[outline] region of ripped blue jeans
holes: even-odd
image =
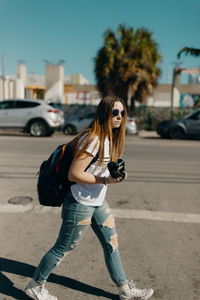
[[[126,282],[126,278],[123,269],[118,248],[118,241],[115,226],[114,218],[106,201],[104,201],[103,205],[96,207],[82,205],[76,201],[70,192],[65,198],[62,209],[62,217],[63,221],[60,230],[57,240],[54,246],[45,254],[35,272],[33,278],[37,283],[45,283],[52,270],[58,265],[65,255],[69,254],[78,244],[89,226],[90,225],[98,238],[104,251],[105,262],[111,278],[117,286],[123,286]]]

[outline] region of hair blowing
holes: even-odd
[[[74,138],[71,143],[74,152],[76,152],[77,157],[81,156],[86,150],[93,140],[97,137],[97,143],[100,142],[99,151],[99,164],[102,165],[104,161],[104,143],[107,136],[110,142],[110,161],[115,161],[121,157],[124,149],[125,137],[125,128],[127,113],[126,108],[124,102],[121,98],[114,96],[107,96],[102,99],[97,107],[95,118],[93,122],[92,127],[83,131]],[[124,108],[125,112],[124,118],[122,119],[122,123],[119,128],[112,129],[112,113],[113,107],[115,102],[121,102]],[[81,143],[84,146],[80,149],[77,149],[77,145],[78,141],[85,133],[86,136]]]

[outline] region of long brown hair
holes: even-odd
[[[120,158],[122,154],[124,149],[126,125],[126,121],[127,113],[125,105],[123,100],[116,96],[107,96],[102,99],[97,107],[95,118],[93,122],[92,127],[83,131],[79,134],[72,140],[71,144],[74,150],[79,152],[76,153],[78,157],[82,155],[86,150],[89,144],[91,144],[93,140],[97,137],[97,143],[100,142],[99,151],[99,164],[103,164],[104,160],[104,143],[107,136],[110,142],[110,160],[115,161]],[[121,102],[124,108],[125,114],[123,120],[122,118],[122,123],[119,128],[112,129],[112,110],[115,102]],[[85,133],[87,138],[79,143],[84,145],[81,149],[77,149],[77,144],[79,140]]]

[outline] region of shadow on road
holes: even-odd
[[[15,299],[26,300],[30,300],[23,291],[15,287],[13,282],[1,272],[6,272],[18,275],[32,278],[32,276],[35,270],[35,267],[29,264],[24,263],[9,259],[4,258],[0,258],[0,293],[9,296],[13,297]],[[59,284],[64,286],[87,294],[104,297],[108,299],[112,299],[115,300],[119,299],[117,295],[110,293],[100,289],[70,278],[53,274],[51,274],[48,280],[48,282]]]
[[[18,131],[14,132],[16,131],[5,131],[5,132],[1,130],[0,131],[0,136],[24,136],[31,137],[30,134],[24,132]]]

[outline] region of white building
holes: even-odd
[[[10,75],[5,78],[0,78],[0,100],[10,98],[27,98],[32,99],[37,98],[46,99],[50,99],[55,102],[59,102],[62,104],[88,104],[97,105],[101,98],[97,88],[95,85],[90,85],[89,81],[80,74],[65,75],[63,65],[47,64],[45,70],[45,75],[31,74],[26,74],[26,67],[20,63],[17,67],[17,71],[16,75]],[[151,95],[147,99],[145,105],[149,107],[192,107],[200,104],[200,84],[180,84],[180,75],[179,72],[172,89],[172,84],[160,84],[155,87]],[[200,71],[199,69],[182,69],[182,72],[187,73],[188,71],[191,73]],[[135,106],[140,106],[139,101]]]
[[[26,66],[22,64],[18,64],[16,74],[12,74],[5,77],[4,78],[0,77],[0,100],[11,98],[28,98],[32,99],[36,98],[47,99],[60,99],[60,103],[65,103],[64,88],[65,85],[89,85],[89,81],[81,74],[77,74],[67,75],[64,74],[64,68],[62,65],[54,64],[47,64],[45,68],[45,75],[33,74],[27,74]]]

